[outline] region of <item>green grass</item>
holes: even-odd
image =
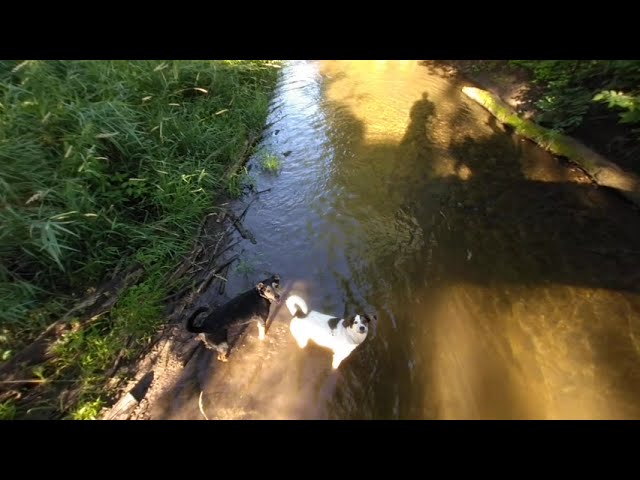
[[[231,174],[226,185],[226,190],[229,196],[233,198],[239,198],[244,193],[246,188],[255,188],[256,181],[254,177],[249,174],[246,167],[242,167],[239,171]]]
[[[470,68],[471,72],[491,72],[493,78],[504,81],[509,79],[501,76],[510,70],[523,69],[529,72],[531,80],[538,88],[537,99],[534,104],[537,110],[537,121],[547,127],[562,131],[570,132],[594,117],[602,117],[603,109],[598,107],[597,102],[605,103],[618,114],[620,123],[637,125],[640,121],[640,65],[640,61],[635,60],[482,60],[473,63]]]
[[[16,405],[11,401],[10,400],[0,403],[0,420],[11,420],[15,418],[16,414]]]
[[[245,141],[256,136],[264,124],[278,71],[273,64],[263,61],[0,61],[0,276],[0,362],[5,361],[31,341],[73,303],[72,293],[76,298],[102,282],[114,271],[126,268],[136,259],[146,268],[142,282],[125,293],[111,313],[92,322],[87,328],[74,330],[56,346],[57,358],[41,370],[45,379],[77,378],[85,391],[75,412],[65,412],[75,418],[91,418],[99,409],[102,374],[129,342],[124,354],[130,357],[144,345],[162,323],[161,302],[166,293],[165,277],[192,245],[192,238],[202,218],[218,197],[239,195],[249,179],[245,172],[229,172],[245,150]]]
[[[239,259],[234,270],[237,273],[247,276],[255,271],[255,267],[252,261],[247,259]]]
[[[535,104],[540,112],[536,120],[554,129],[570,131],[580,126],[594,109],[594,102],[611,98],[606,92],[619,92],[618,99],[626,98],[628,102],[609,102],[609,108],[622,108],[620,123],[640,123],[640,115],[635,114],[634,104],[633,99],[640,99],[640,61],[636,60],[510,60],[509,64],[526,69],[531,73],[533,81],[542,89],[542,96]]]
[[[271,153],[267,153],[261,158],[260,165],[263,170],[272,173],[278,173],[282,166],[282,160],[278,156]]]
[[[101,410],[104,405],[103,401],[100,399],[92,401],[88,401],[80,405],[74,412],[71,417],[71,419],[76,420],[92,420],[97,419],[99,415]]]

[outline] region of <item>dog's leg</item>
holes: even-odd
[[[334,354],[332,363],[332,367],[334,370],[338,368],[342,361],[348,356],[348,352],[345,352],[341,350],[337,350]]]
[[[229,351],[229,346],[227,342],[224,342],[216,346],[216,350],[219,352],[217,358],[218,360],[222,362],[226,362],[228,361]]]
[[[304,349],[307,345],[309,339],[298,332],[294,337],[300,349]]]
[[[205,333],[201,333],[199,336],[200,339],[207,349],[212,350],[218,350],[217,345],[209,339]]]
[[[308,342],[309,338],[303,334],[302,330],[299,326],[295,318],[290,322],[290,331],[300,349],[304,349]]]
[[[259,338],[260,341],[264,341],[265,339],[265,332],[266,334],[265,326],[264,322],[262,320],[258,320],[258,324]]]
[[[220,343],[215,343],[208,338],[206,334],[201,334],[200,337],[203,343],[207,349],[212,350],[218,352],[217,359],[223,362],[228,362],[229,347],[228,342],[224,341]]]

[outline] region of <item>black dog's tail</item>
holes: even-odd
[[[208,311],[210,308],[203,306],[198,308],[187,318],[186,325],[186,330],[193,333],[200,333],[204,332],[203,327],[197,327],[192,324],[196,316],[205,311]]]

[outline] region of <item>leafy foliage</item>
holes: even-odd
[[[541,113],[538,120],[543,124],[559,130],[572,130],[581,124],[585,116],[593,105],[593,101],[606,102],[612,108],[622,108],[628,110],[619,116],[622,123],[638,123],[637,102],[640,85],[640,60],[543,60],[539,61],[521,60],[511,60],[510,64],[526,68],[532,73],[534,82],[542,88],[543,94],[537,105]]]

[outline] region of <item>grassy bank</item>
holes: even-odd
[[[274,63],[263,61],[6,61],[0,62],[0,321],[0,365],[30,342],[72,305],[74,301],[116,272],[124,270],[136,261],[144,267],[143,280],[123,293],[112,311],[83,328],[74,329],[56,344],[54,359],[31,370],[29,379],[45,382],[75,382],[83,393],[68,412],[46,402],[34,408],[78,418],[92,418],[105,400],[100,394],[104,373],[124,348],[125,357],[134,355],[157,328],[166,287],[163,280],[189,248],[203,215],[212,208],[216,196],[238,193],[242,174],[229,171],[246,149],[247,139],[257,137],[267,117],[268,103],[278,74]],[[23,416],[22,405],[6,392],[0,399],[0,416]]]

